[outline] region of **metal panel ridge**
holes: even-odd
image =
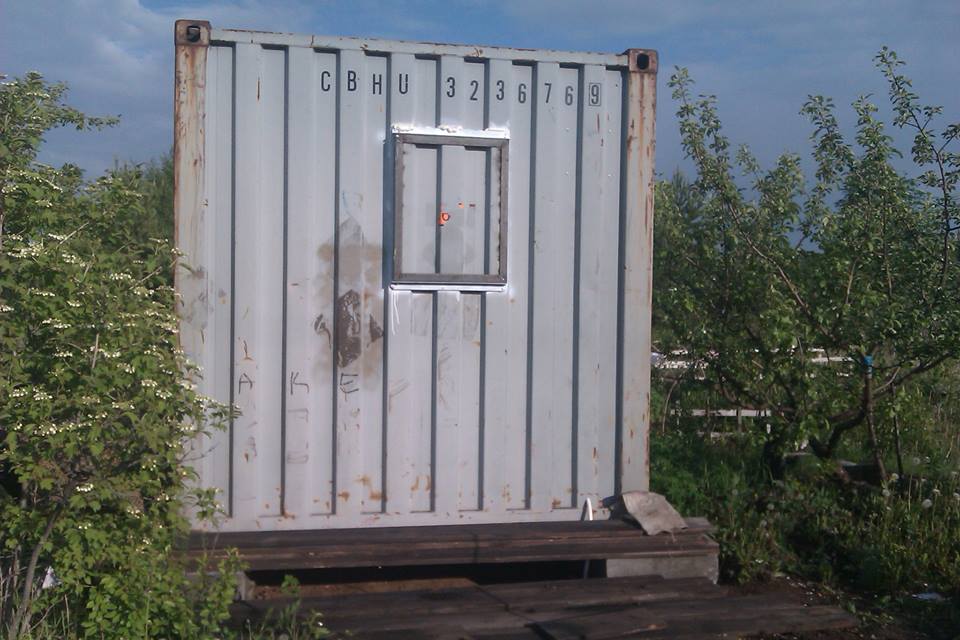
[[[423,56],[455,56],[459,57],[499,59],[523,62],[552,62],[572,64],[591,64],[627,67],[628,61],[626,54],[594,52],[580,52],[557,50],[450,44],[413,41],[398,41],[372,38],[312,35],[233,29],[212,29],[210,35],[212,42],[220,44],[244,43],[276,46],[339,50],[356,50],[373,53],[399,53]]]

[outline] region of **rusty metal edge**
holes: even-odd
[[[652,290],[653,215],[656,90],[658,56],[656,51],[647,49],[628,49],[627,100],[625,191],[625,212],[623,233],[623,333],[621,382],[621,420],[618,426],[618,486],[620,491],[649,489],[650,365]],[[645,313],[631,314],[630,309],[644,309]]]
[[[209,45],[211,28],[209,21],[179,20],[175,23],[174,35],[175,53],[174,121],[173,161],[174,169],[174,245],[180,247],[180,228],[183,217],[196,210],[200,203],[203,183],[203,162],[204,132],[203,128],[207,49]],[[201,33],[199,42],[192,42],[186,37],[187,27],[199,26]],[[180,268],[179,259],[175,271],[175,288],[179,292]]]
[[[194,46],[205,47],[210,45],[212,28],[210,22],[205,20],[194,20],[182,19],[175,22],[175,46]]]
[[[179,317],[178,343],[191,357],[195,356],[200,340],[199,333],[186,318],[187,314],[182,313],[191,302],[189,293],[185,295],[185,289],[205,286],[203,272],[190,265],[197,258],[202,241],[200,227],[204,193],[204,114],[207,54],[211,31],[209,21],[181,20],[175,23],[174,36],[175,54],[174,121],[173,165],[174,171],[174,245],[179,251],[174,266],[175,306]],[[194,40],[186,34],[189,27],[199,28],[199,36]],[[184,443],[185,448],[189,450],[190,444]]]
[[[628,71],[633,72],[656,75],[658,73],[659,59],[657,50],[638,48],[632,48],[624,51],[621,55],[627,56],[628,62]],[[645,66],[641,66],[640,61],[645,61]]]

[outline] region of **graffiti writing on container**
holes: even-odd
[[[359,72],[347,69],[344,79],[344,89],[348,92],[359,92],[363,84]],[[384,95],[385,80],[383,72],[370,74],[368,86],[371,95]],[[601,106],[601,83],[592,82],[587,84],[587,106]],[[456,76],[446,76],[443,81],[443,95],[453,99],[461,89]],[[494,99],[498,101],[508,100],[511,89],[505,80],[495,80],[492,93]],[[474,79],[467,82],[466,93],[469,101],[479,101],[486,91],[481,91],[481,82]],[[404,95],[409,94],[412,84],[409,73],[397,73],[396,87],[399,94]],[[562,101],[565,106],[574,106],[577,102],[577,88],[573,85],[563,85]],[[333,72],[326,70],[320,73],[320,88],[322,92],[331,92],[334,88]],[[526,82],[516,83],[515,96],[518,103],[524,104],[529,100],[530,88]],[[542,89],[545,103],[549,105],[554,98],[554,83],[544,81]]]

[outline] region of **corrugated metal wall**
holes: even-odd
[[[192,455],[204,486],[216,487],[230,516],[222,528],[236,530],[575,518],[585,498],[596,499],[646,483],[647,353],[629,354],[624,346],[649,343],[649,237],[648,184],[628,185],[652,177],[652,85],[647,118],[627,93],[634,66],[626,55],[572,54],[213,31],[204,26],[199,42],[178,41],[178,242],[185,255],[178,275],[184,348],[204,369],[200,390],[241,410],[227,431],[194,444]],[[507,285],[393,286],[396,224],[417,260],[471,225],[474,234],[435,260],[440,272],[490,271],[490,252],[506,251]],[[498,246],[499,182],[491,172],[493,150],[403,145],[402,197],[395,203],[395,129],[498,133],[509,140],[506,247]],[[437,211],[450,211],[450,227],[437,227]],[[627,246],[632,232],[645,246]]]

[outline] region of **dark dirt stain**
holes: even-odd
[[[362,349],[361,332],[361,301],[360,296],[356,290],[351,289],[339,297],[336,302],[336,337],[338,366],[346,367],[357,359],[361,354]]]
[[[320,314],[315,318],[313,325],[314,332],[318,334],[325,334],[328,339],[328,346],[332,346],[332,337],[325,318],[324,314]]]
[[[383,334],[383,331],[372,315],[368,315],[369,328],[370,338],[370,343],[373,343],[382,338]]]

